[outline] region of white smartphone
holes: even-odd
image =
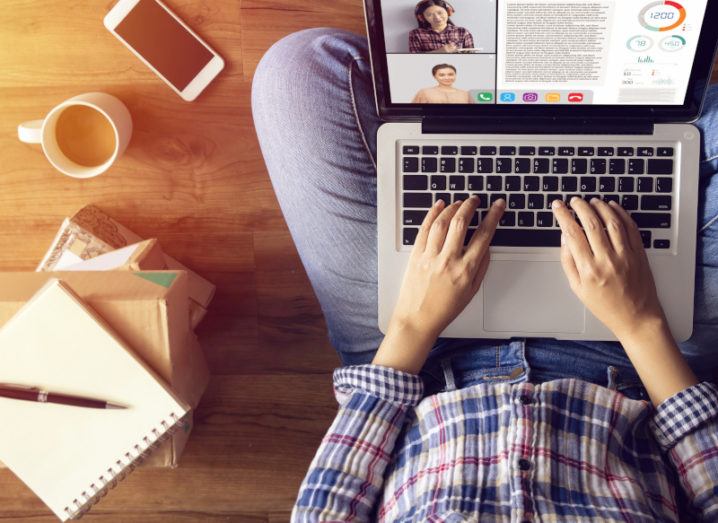
[[[224,60],[180,19],[158,0],[120,0],[104,18],[104,25],[112,33],[186,101],[193,101],[219,73],[224,67]]]

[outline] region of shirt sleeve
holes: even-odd
[[[466,30],[463,43],[463,48],[467,49],[474,48],[474,43],[473,38],[471,34],[468,30]]]
[[[391,458],[397,438],[401,430],[408,411],[419,403],[423,395],[423,384],[419,376],[375,365],[362,365],[341,368],[334,371],[334,392],[340,407],[318,450],[303,481],[292,514],[292,522],[345,521],[350,520],[369,521],[383,487],[385,469]]]
[[[680,484],[698,520],[703,521],[718,521],[718,387],[711,383],[703,382],[686,389],[667,399],[657,407],[657,411],[650,423],[651,429],[662,448],[678,473]]]

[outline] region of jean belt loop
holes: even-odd
[[[451,359],[452,358],[448,357],[441,360],[441,366],[444,374],[445,386],[445,391],[452,391],[457,389],[456,385],[455,378],[451,363]]]

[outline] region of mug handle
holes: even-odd
[[[18,126],[18,136],[20,140],[25,143],[38,144],[42,142],[42,127],[44,120],[35,120],[31,121],[25,122]]]

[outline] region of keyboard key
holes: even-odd
[[[449,176],[449,190],[454,191],[461,191],[465,190],[465,182],[466,180],[464,176]]]
[[[490,195],[490,205],[494,203],[496,201],[500,199],[504,199],[505,202],[506,200],[506,194],[500,193],[495,193]]]
[[[568,173],[568,160],[561,158],[554,158],[552,165],[552,172],[555,174],[564,174]]]
[[[558,191],[558,177],[550,176],[544,176],[542,179],[542,191]]]
[[[514,172],[522,174],[531,173],[531,159],[527,158],[516,158]]]
[[[458,147],[456,146],[442,146],[441,149],[441,154],[444,155],[450,156],[451,155],[458,155]]]
[[[597,198],[595,199],[602,200],[601,195],[597,194],[586,194],[585,196],[584,194],[584,199],[586,202],[590,202],[592,199]]]
[[[546,204],[545,208],[547,209],[551,209],[552,203],[555,200],[562,200],[563,198],[561,194],[547,194],[546,197]]]
[[[537,176],[524,176],[523,187],[524,191],[540,191],[540,178]]]
[[[505,211],[500,220],[499,225],[506,227],[511,227],[515,226],[516,213],[513,211]]]
[[[469,198],[469,194],[465,193],[454,193],[453,197],[453,201],[456,202],[462,202],[468,199]]]
[[[578,150],[578,155],[581,156],[593,156],[595,155],[595,151],[594,147],[579,147]]]
[[[481,176],[469,176],[468,179],[467,190],[472,191],[480,191],[484,190],[484,178]]]
[[[670,240],[666,239],[655,239],[653,243],[653,247],[657,249],[666,249],[670,248]]]
[[[519,147],[519,155],[524,156],[532,156],[536,154],[536,148],[532,146],[521,146],[523,147]]]
[[[495,232],[491,245],[496,246],[536,247],[560,247],[561,231],[557,229],[555,230],[519,229],[506,229],[499,228]],[[542,213],[550,215],[552,213]]]
[[[487,194],[483,193],[478,193],[480,194],[474,194],[474,196],[477,196],[479,200],[477,208],[480,209],[487,209],[488,207],[488,199]]]
[[[670,228],[671,224],[671,215],[667,213],[630,213],[631,216],[638,226],[638,227],[643,229],[652,228]]]
[[[496,163],[496,173],[512,173],[512,158],[497,158]]]
[[[641,210],[671,210],[672,204],[672,200],[671,196],[653,196],[645,195],[641,197]]]
[[[505,176],[505,182],[504,187],[507,192],[517,192],[521,190],[521,177],[517,176]]]
[[[674,163],[673,160],[661,159],[649,159],[647,163],[648,163],[647,174],[673,174]]]
[[[403,190],[428,190],[428,177],[419,175],[407,175],[403,177]]]
[[[444,201],[445,205],[447,205],[451,204],[451,195],[448,193],[437,193],[435,199],[435,201],[442,200]]]
[[[634,179],[627,177],[618,177],[618,192],[625,193],[634,192]]]
[[[463,157],[459,159],[459,172],[464,173],[473,173],[475,169],[475,162],[474,158]]]
[[[611,201],[613,201],[619,204],[620,204],[620,199],[618,195],[611,194],[609,195],[603,195],[603,200],[607,203]]]
[[[577,179],[574,177],[561,177],[561,191],[566,192],[572,192],[577,190]]]
[[[637,156],[642,157],[651,157],[655,155],[655,152],[653,147],[641,147],[637,148]]]
[[[535,210],[543,209],[544,205],[544,194],[528,194],[528,209],[537,209]]]
[[[651,244],[651,235],[652,235],[651,231],[647,231],[643,230],[639,231],[642,240],[643,246],[645,249],[650,248]]]
[[[440,171],[442,172],[449,173],[456,172],[456,158],[441,158],[440,165]]]
[[[428,211],[418,211],[404,210],[403,213],[403,224],[406,225],[420,226],[428,213]]]
[[[606,174],[606,166],[607,164],[605,159],[591,159],[591,165],[590,170],[591,174]]]
[[[518,212],[518,219],[517,223],[519,227],[534,227],[534,212]]]
[[[437,146],[426,146],[426,145],[422,147],[422,154],[425,155],[438,155],[439,151],[439,147]]]
[[[572,174],[586,174],[588,167],[588,163],[586,159],[573,159],[571,163],[571,170]]]
[[[414,245],[417,234],[418,236],[419,229],[417,228],[403,228],[403,245]]]
[[[501,146],[499,149],[499,154],[505,156],[511,156],[516,154],[516,147],[512,146]]]
[[[419,171],[419,159],[416,157],[403,157],[403,173],[415,173]]]
[[[538,152],[539,155],[544,156],[552,156],[556,154],[555,147],[539,147]]]
[[[672,192],[672,178],[667,178],[660,177],[656,179],[656,193],[668,193]]]
[[[613,192],[615,189],[615,178],[611,177],[599,177],[599,183],[598,190],[603,193],[609,192]]]
[[[536,225],[539,227],[552,227],[554,221],[553,212],[536,212]],[[560,233],[559,235],[559,246],[560,244]]]
[[[617,151],[617,155],[620,156],[626,157],[627,156],[632,156],[636,153],[635,152],[633,147],[618,147]]]
[[[623,195],[622,197],[621,206],[626,210],[638,210],[638,195]]]
[[[674,156],[674,149],[671,147],[663,147],[657,149],[657,156],[662,157],[670,157]]]
[[[432,205],[432,197],[431,193],[403,193],[403,206],[406,208],[430,208]]]
[[[418,155],[419,153],[419,146],[403,146],[403,154],[408,155]]]
[[[596,177],[580,177],[580,192],[592,192],[596,190]]]
[[[476,169],[478,173],[493,173],[493,158],[479,158],[477,161],[477,165]]]
[[[478,148],[475,146],[462,146],[460,150],[462,156],[476,156],[478,152]]]
[[[511,194],[509,196],[508,209],[525,209],[525,200],[526,198],[524,194]]]
[[[613,159],[609,161],[609,174],[626,174],[626,161],[623,159]]]
[[[574,156],[575,154],[575,148],[573,147],[563,146],[558,148],[558,155],[561,156]]]
[[[422,172],[437,172],[437,159],[429,157],[429,158],[424,157],[422,160]]]
[[[575,197],[582,200],[582,196],[579,194],[567,194],[564,201],[566,205],[570,210],[571,208],[571,200]],[[552,203],[549,199],[547,208],[551,208],[550,204]]]
[[[615,151],[613,147],[599,147],[598,150],[598,156],[613,156],[615,155]]]
[[[495,146],[481,146],[480,149],[480,153],[482,156],[487,155],[485,156],[496,155],[497,151],[497,150]]]
[[[644,173],[645,160],[641,159],[632,159],[628,161],[628,173],[634,175],[639,175]]]
[[[653,178],[647,177],[642,177],[638,179],[637,192],[653,192]]]
[[[500,191],[503,189],[502,176],[486,176],[486,191]]]
[[[447,178],[448,177],[444,176],[435,175],[430,177],[430,188],[433,190],[439,190],[441,191],[446,190],[447,182]]]
[[[537,174],[545,174],[549,173],[550,163],[549,159],[545,158],[539,158],[535,159],[534,158],[533,167],[534,165],[533,172]]]
[[[475,231],[476,230],[472,228],[468,228],[463,243],[465,247],[466,246],[468,245]]]
[[[479,215],[478,211],[477,211],[473,213],[473,214],[469,224],[469,227],[474,227],[478,226],[479,220]]]

